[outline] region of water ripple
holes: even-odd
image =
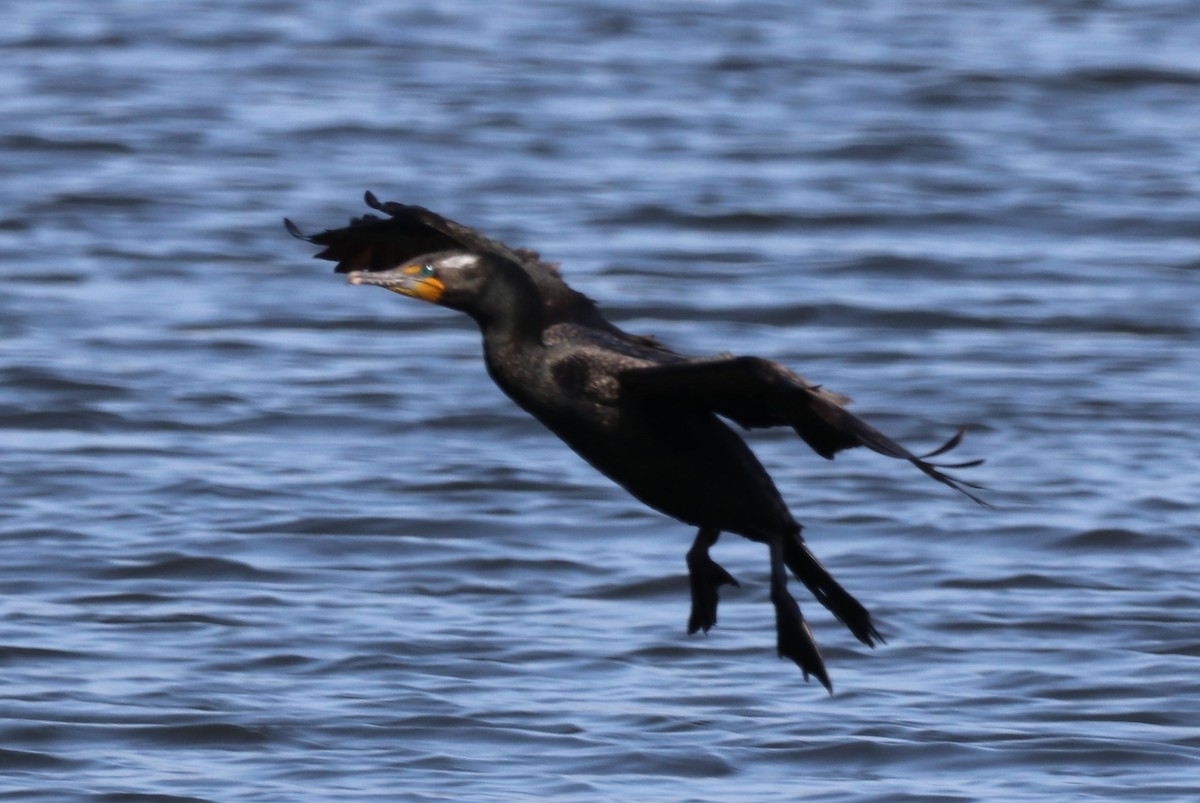
[[[1199,712],[1194,437],[1200,195],[1197,152],[1200,16],[1185,2],[1044,5],[748,4],[355,4],[106,3],[104,14],[83,14],[68,0],[5,5],[5,91],[0,98],[7,204],[0,211],[0,466],[0,763],[3,800],[788,800],[923,800],[1193,799]],[[889,643],[867,650],[807,595],[799,600],[834,675],[830,697],[777,657],[763,547],[727,534],[713,552],[743,584],[722,594],[719,626],[689,637],[685,554],[694,532],[637,505],[510,404],[485,376],[477,331],[461,315],[346,285],[279,225],[286,214],[312,232],[359,214],[362,190],[439,210],[562,262],[565,275],[620,322],[690,353],[762,353],[857,399],[858,412],[918,448],[970,422],[963,458],[988,457],[977,473],[998,509],[982,512],[898,462],[854,451],[823,462],[787,432],[748,432],[822,561],[877,617]]]

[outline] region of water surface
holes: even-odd
[[[6,5],[0,99],[0,337],[0,800],[938,800],[1194,800],[1200,760],[1196,409],[1200,282],[1200,22],[1189,3],[942,4],[872,1],[806,9],[783,3],[498,4],[146,3],[17,2]],[[984,511],[901,464],[857,452],[827,464],[783,431],[751,435],[821,558],[874,612],[889,644],[867,651],[814,603],[800,596],[835,680],[832,698],[775,655],[763,548],[726,536],[715,554],[743,583],[724,593],[720,625],[706,638],[685,636],[687,528],[640,507],[509,404],[486,378],[468,320],[382,292],[346,287],[279,225],[284,214],[312,231],[356,215],[364,191],[428,206],[518,245],[537,246],[619,323],[692,353],[760,353],[856,399],[858,413],[919,449],[963,426],[997,511]]]

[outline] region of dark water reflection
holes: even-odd
[[[1196,358],[1198,344],[1200,21],[1186,2],[943,6],[879,1],[808,9],[767,2],[577,8],[557,2],[429,5],[185,4],[20,2],[6,6],[0,140],[5,158],[0,226],[0,494],[0,798],[16,800],[619,799],[1193,799],[1200,747],[1197,737]],[[720,626],[707,638],[686,638],[685,528],[637,506],[511,407],[485,378],[467,321],[384,294],[344,288],[280,228],[284,213],[311,229],[355,214],[361,190],[428,206],[550,255],[619,322],[695,353],[728,350],[774,357],[857,399],[858,412],[919,447],[965,423],[998,511],[987,514],[889,461],[853,453],[827,465],[782,432],[752,438],[826,563],[876,612],[889,645],[866,652],[811,602],[808,607],[839,693],[828,698],[774,656],[762,549],[728,538],[717,551],[744,586],[725,595]]]

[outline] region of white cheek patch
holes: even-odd
[[[474,266],[478,261],[478,257],[473,254],[458,254],[447,257],[439,262],[441,266],[451,269],[462,269]]]

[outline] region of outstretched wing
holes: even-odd
[[[619,375],[621,397],[666,402],[676,406],[706,409],[748,428],[790,426],[817,453],[830,460],[841,450],[862,446],[885,456],[909,461],[928,476],[959,491],[983,506],[990,506],[969,490],[981,487],[943,473],[943,468],[968,468],[981,464],[982,460],[951,464],[933,464],[925,459],[949,452],[961,442],[963,434],[961,430],[936,450],[920,457],[842,407],[849,399],[811,384],[779,364],[762,358],[742,356],[683,361],[626,370]]]
[[[336,262],[335,273],[346,273],[359,270],[389,270],[426,255],[441,251],[455,250],[494,254],[517,264],[531,277],[541,292],[546,323],[573,322],[626,338],[643,346],[658,347],[653,338],[631,335],[623,332],[606,320],[590,299],[570,288],[562,279],[556,263],[544,261],[535,250],[523,248],[513,248],[483,235],[474,229],[441,216],[420,206],[380,201],[369,190],[364,197],[366,204],[388,217],[367,214],[350,220],[347,226],[305,236],[292,221],[285,218],[284,223],[289,233],[298,238],[323,247],[314,257]]]
[[[539,263],[539,268],[553,268],[541,262],[537,253],[526,249],[513,249],[502,243],[488,238],[471,228],[448,219],[420,206],[379,201],[369,190],[363,198],[368,206],[387,215],[383,217],[371,214],[351,219],[346,227],[326,230],[314,235],[304,235],[292,221],[285,219],[285,226],[293,236],[324,247],[315,257],[336,262],[335,273],[347,273],[357,270],[387,270],[423,255],[445,250],[464,250],[479,253],[495,253],[519,264]]]

